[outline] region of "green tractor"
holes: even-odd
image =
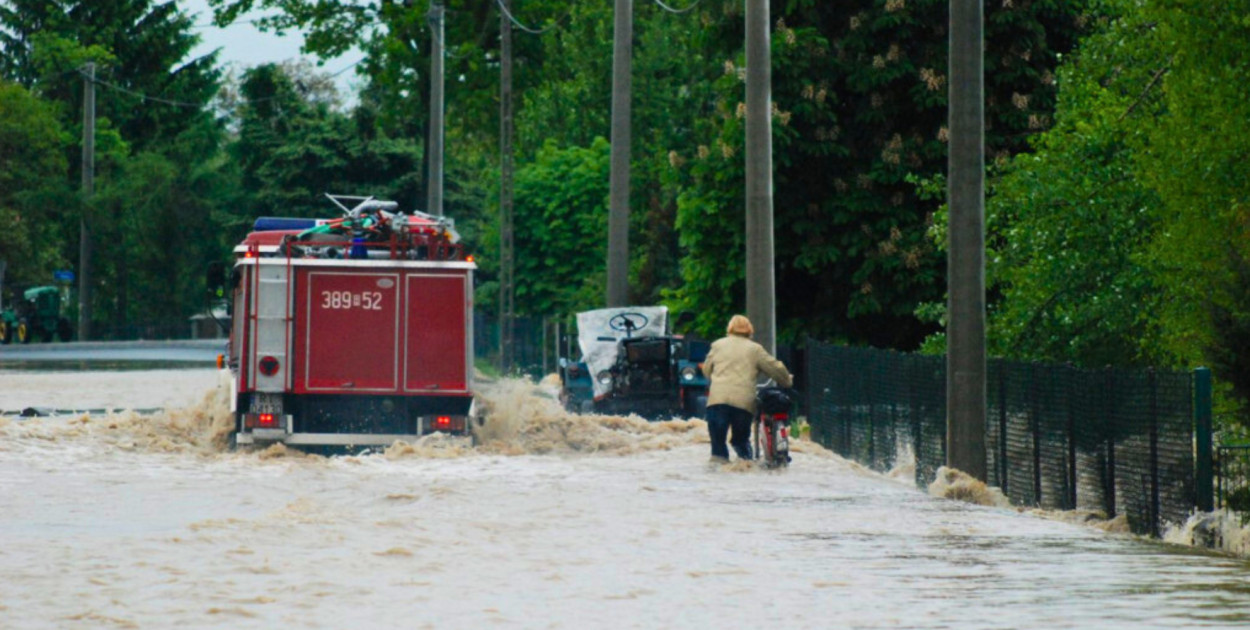
[[[73,329],[65,313],[68,296],[57,286],[40,286],[26,290],[15,308],[0,311],[0,343],[28,343],[36,338],[45,341],[51,341],[55,338],[65,342],[73,338]]]

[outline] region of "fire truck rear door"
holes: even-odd
[[[303,360],[297,389],[311,393],[381,393],[397,391],[399,386],[399,273],[391,272],[308,270],[301,297],[300,312],[301,320],[298,347]]]
[[[417,273],[406,275],[405,285],[407,306],[404,326],[406,334],[405,390],[409,392],[468,392],[468,353],[470,328],[466,319],[468,308],[468,279],[466,274]]]

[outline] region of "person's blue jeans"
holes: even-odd
[[[732,437],[730,441],[739,458],[748,460],[753,458],[749,442],[751,429],[752,413],[726,404],[718,404],[707,407],[705,417],[708,427],[711,444],[712,456],[728,459],[729,455],[725,439],[732,429]]]

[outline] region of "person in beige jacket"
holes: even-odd
[[[710,383],[705,417],[711,439],[712,459],[726,462],[729,456],[726,441],[727,434],[732,427],[731,443],[739,458],[750,460],[752,456],[749,440],[752,422],[756,408],[756,386],[759,374],[764,373],[783,387],[791,387],[793,379],[783,363],[775,358],[761,345],[751,339],[754,331],[750,320],[742,315],[734,315],[726,328],[727,336],[714,342],[701,366]]]

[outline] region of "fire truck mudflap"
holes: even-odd
[[[421,215],[420,219],[375,212],[379,224],[396,227],[353,241],[328,257],[324,239],[316,241],[316,249],[293,237],[308,230],[255,231],[236,251],[230,363],[236,383],[232,409],[236,417],[236,444],[284,443],[294,445],[374,446],[412,439],[433,432],[467,434],[473,413],[472,258],[455,245],[444,219]]]

